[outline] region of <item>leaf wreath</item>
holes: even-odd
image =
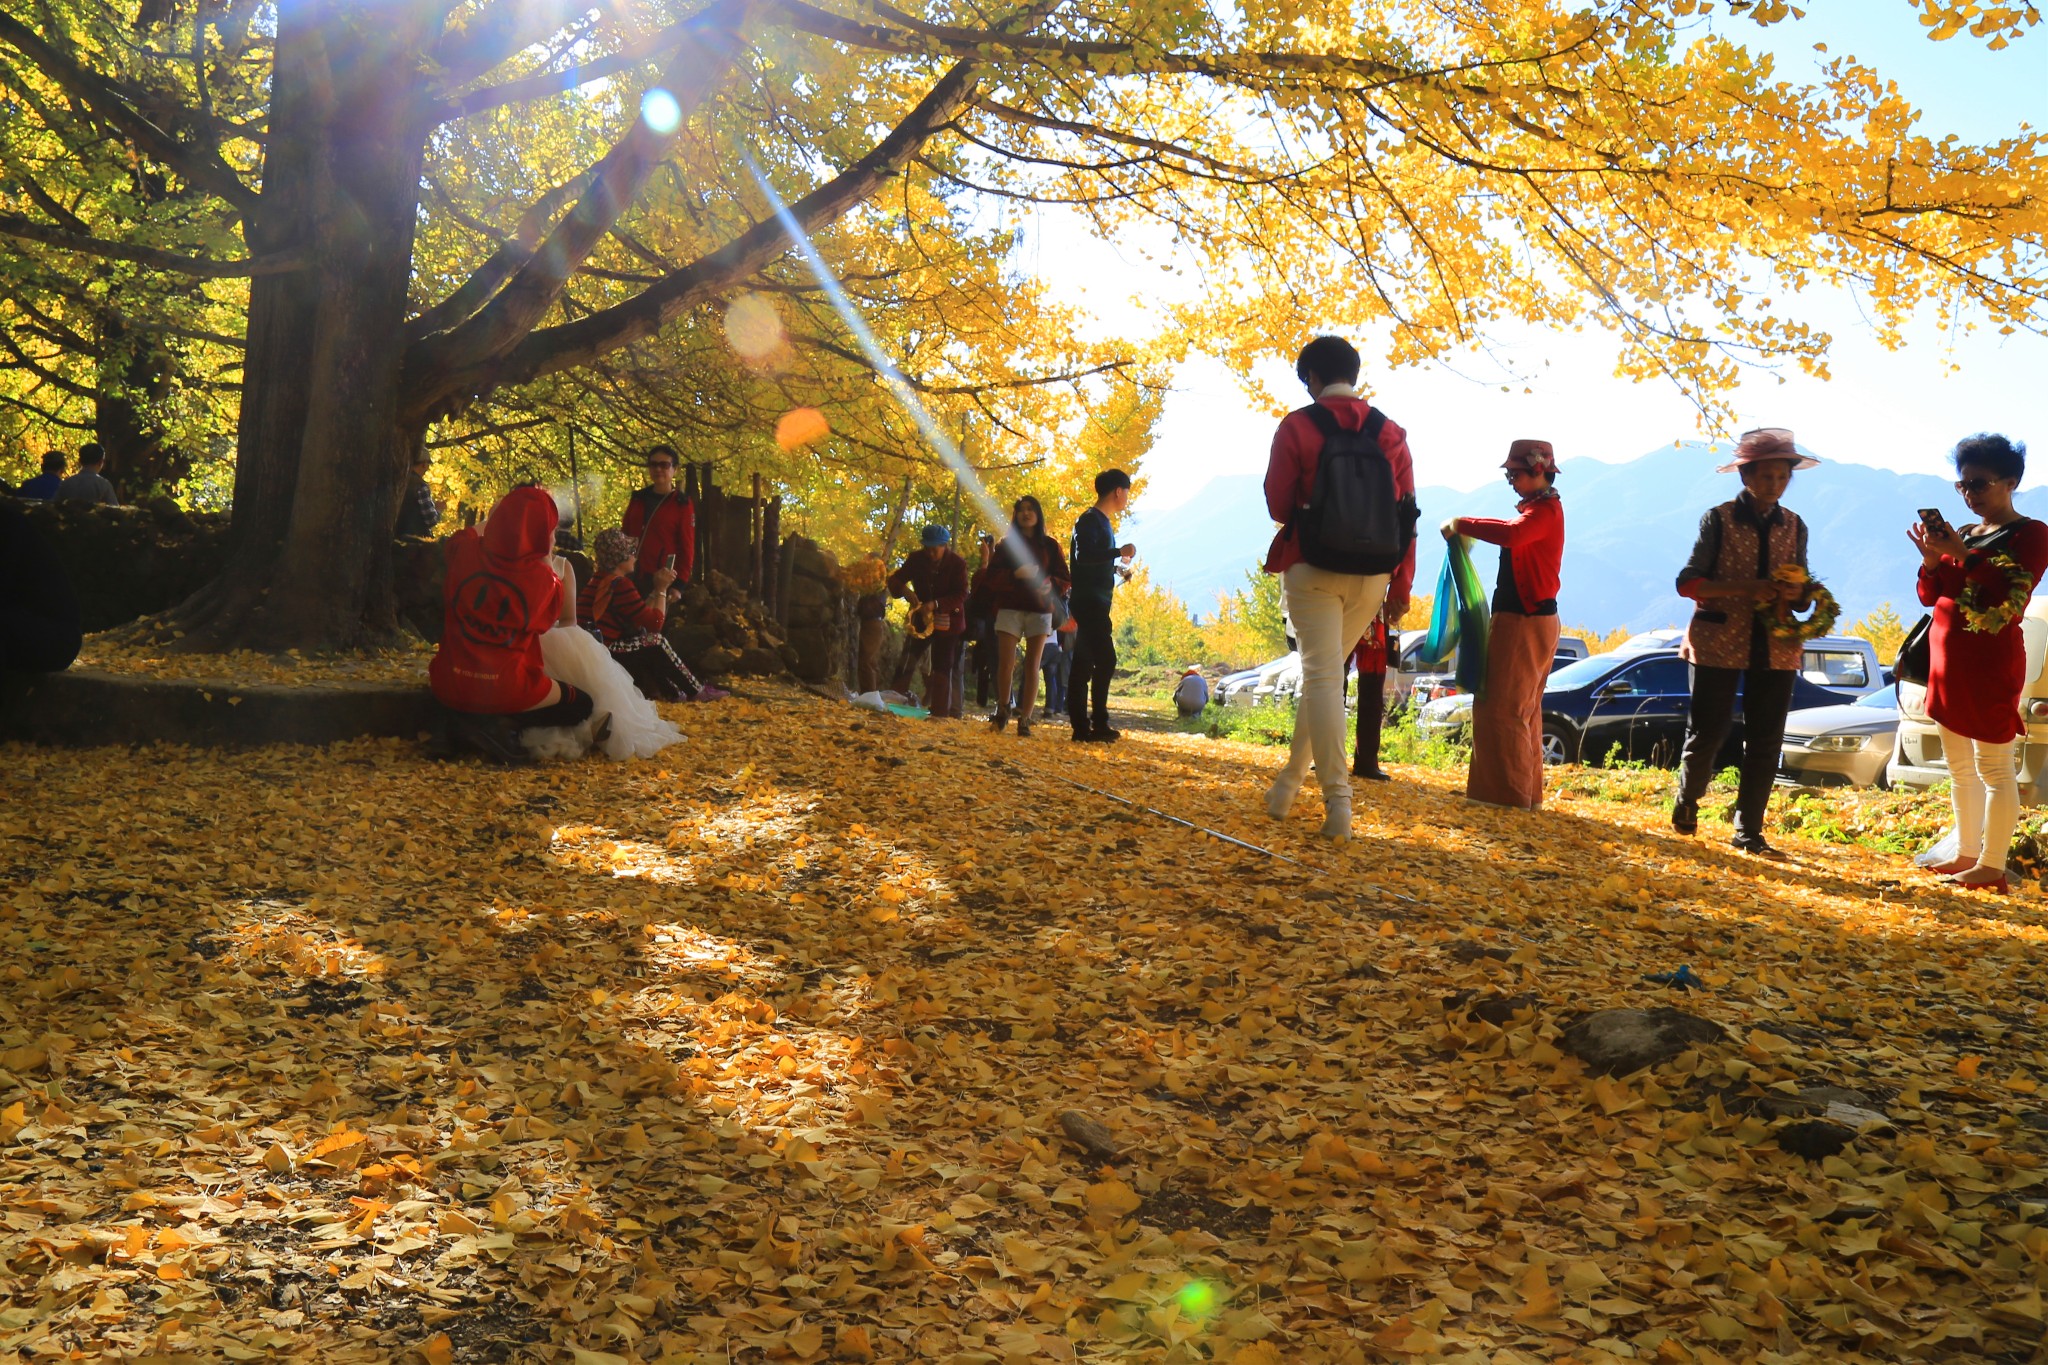
[[[1956,601],[1971,632],[1994,634],[2001,632],[2024,613],[2032,594],[2033,581],[2024,568],[2009,555],[1998,554],[1989,557],[1988,564],[2005,575],[2006,589],[2004,597],[1994,605],[1983,606],[1983,585],[1973,580],[1967,584]]]

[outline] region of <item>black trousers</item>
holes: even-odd
[[[1072,663],[1067,682],[1068,714],[1076,730],[1089,728],[1092,724],[1106,726],[1108,722],[1107,701],[1117,659],[1110,612],[1107,608],[1075,603],[1071,611],[1075,626]]]
[[[1357,674],[1356,742],[1352,768],[1355,775],[1378,770],[1385,707],[1384,698],[1385,673],[1379,672]]]
[[[1739,686],[1743,702],[1744,724],[1735,825],[1738,835],[1762,837],[1765,815],[1780,759],[1787,713],[1796,677],[1795,671],[1758,668],[1742,670],[1697,666],[1692,669],[1691,695],[1680,773],[1680,796],[1697,803],[1711,782],[1730,728]]]

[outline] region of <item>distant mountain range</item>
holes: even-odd
[[[1685,623],[1691,610],[1674,592],[1675,577],[1692,546],[1702,511],[1740,490],[1736,477],[1713,472],[1728,457],[1695,443],[1674,443],[1622,465],[1582,459],[1564,461],[1558,484],[1566,509],[1567,537],[1559,612],[1567,625],[1644,630]],[[1909,624],[1919,613],[1913,585],[1917,560],[1904,534],[1921,507],[1939,507],[1956,524],[1968,521],[1968,512],[1948,480],[1832,461],[1797,475],[1785,502],[1809,524],[1811,567],[1838,598],[1845,626],[1888,601]],[[1213,614],[1218,593],[1242,587],[1245,571],[1261,564],[1274,529],[1265,510],[1260,475],[1215,478],[1189,502],[1151,518],[1140,510],[1126,531],[1155,580],[1177,592],[1199,618]],[[1416,592],[1433,591],[1444,551],[1434,527],[1452,515],[1501,517],[1512,513],[1513,494],[1504,481],[1469,493],[1428,486],[1417,491],[1422,513]],[[2048,521],[2048,487],[2023,490],[2015,502],[2026,513]],[[1491,585],[1498,551],[1482,544],[1477,551],[1483,577]]]

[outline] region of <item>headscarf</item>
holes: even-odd
[[[638,541],[618,528],[609,528],[598,533],[592,540],[592,553],[596,572],[600,574],[609,573],[633,560],[637,553]]]

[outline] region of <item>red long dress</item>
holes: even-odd
[[[1945,554],[1934,567],[1922,566],[1918,579],[1919,600],[1931,610],[1930,673],[1925,702],[1927,715],[1952,732],[1985,743],[2009,743],[2025,733],[2018,704],[2026,686],[2024,641],[2018,616],[1994,634],[1970,630],[1959,599],[1968,587],[1976,588],[1978,610],[1990,609],[2004,602],[2010,589],[2010,571],[1993,561],[2000,556],[2016,561],[2030,588],[2048,571],[2048,524],[2024,518],[2001,529],[2002,535],[1972,535],[1964,538],[1971,547],[1960,562]]]

